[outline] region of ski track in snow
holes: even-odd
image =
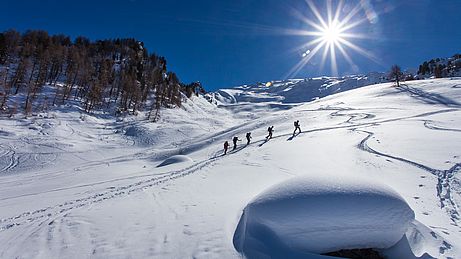
[[[445,109],[431,112],[427,112],[415,115],[410,116],[406,116],[394,118],[378,120],[369,122],[350,124],[344,125],[344,123],[353,123],[351,122],[374,117],[366,113],[359,115],[359,113],[349,114],[343,114],[337,113],[343,111],[351,111],[351,109],[343,108],[330,114],[331,117],[340,116],[350,117],[342,123],[343,125],[327,127],[317,128],[312,129],[308,130],[304,130],[296,135],[302,134],[325,131],[329,130],[342,129],[351,129],[359,127],[372,126],[381,124],[389,122],[394,122],[408,119],[424,117],[433,115],[459,111],[458,109]],[[294,135],[291,133],[277,135],[272,137],[272,139],[275,139],[283,137],[291,137]],[[259,140],[252,143],[262,143],[258,146],[261,146],[268,142],[267,140]]]
[[[450,218],[454,225],[459,227],[460,215],[460,208],[461,204],[457,204],[456,199],[453,198],[453,190],[452,186],[456,184],[455,174],[461,172],[461,163],[456,163],[450,168],[445,170],[432,168],[428,166],[400,157],[384,153],[370,147],[367,142],[374,134],[373,132],[362,130],[358,130],[359,127],[350,129],[354,131],[366,133],[368,135],[356,146],[361,150],[377,155],[400,161],[414,166],[430,173],[437,177],[438,181],[436,186],[437,196],[440,201],[440,207],[446,210]],[[397,88],[411,94],[415,98],[431,104],[443,105],[449,107],[455,107],[459,109],[442,110],[413,116],[413,118],[424,117],[441,113],[456,111],[458,111],[461,106],[458,102],[438,94],[428,92],[406,85]],[[436,130],[457,132],[461,132],[461,130],[457,129],[445,128],[437,126],[430,120],[424,120],[424,127],[432,130]]]
[[[16,152],[14,150],[12,146],[8,145],[9,146],[1,145],[0,146],[1,150],[2,148],[2,153],[0,156],[0,160],[2,163],[3,168],[0,169],[0,173],[11,170],[13,168],[17,166],[18,162],[18,160],[16,156]]]
[[[456,203],[456,202],[452,195],[453,190],[452,188],[454,180],[454,174],[461,172],[461,163],[457,163],[447,170],[435,169],[425,165],[400,157],[384,153],[370,147],[366,142],[375,134],[372,132],[363,130],[353,129],[352,130],[365,133],[368,135],[356,146],[361,150],[377,155],[400,161],[411,165],[419,168],[432,174],[438,178],[438,180],[436,188],[437,192],[437,196],[440,201],[440,207],[446,209],[454,225],[459,227],[460,215],[460,205]]]
[[[0,154],[0,165],[3,167],[0,169],[0,173],[8,173],[15,170],[17,167],[21,167],[21,169],[25,169],[42,168],[46,166],[55,162],[61,154],[69,154],[69,152],[61,148],[57,145],[53,145],[42,143],[36,142],[44,140],[36,138],[38,139],[21,138],[21,145],[26,145],[36,147],[44,147],[50,150],[49,152],[17,152],[16,150],[22,147],[10,145],[0,145],[0,147],[2,150],[2,154]],[[57,152],[53,150],[60,150]]]
[[[0,219],[0,231],[8,229],[12,227],[22,225],[25,223],[30,223],[44,218],[48,218],[65,213],[71,210],[92,204],[100,202],[125,195],[128,195],[133,192],[161,184],[178,178],[183,177],[198,171],[204,167],[209,165],[215,161],[218,157],[213,157],[206,160],[202,161],[184,169],[170,172],[151,178],[126,185],[117,187],[104,192],[99,192],[83,198],[69,201],[50,207],[28,212],[25,212],[17,216],[4,219]],[[53,190],[51,191],[58,191],[68,189],[85,187],[86,186],[93,186],[94,184],[85,185]],[[123,179],[114,179],[116,180],[107,181],[104,183],[119,181]]]
[[[349,130],[366,133],[368,135],[356,146],[361,150],[374,154],[400,161],[419,168],[437,176],[438,180],[436,188],[438,197],[440,201],[440,208],[445,208],[450,217],[450,218],[454,225],[459,227],[460,215],[460,206],[453,197],[453,190],[452,186],[456,184],[455,174],[461,172],[461,163],[457,163],[450,168],[445,170],[431,168],[431,167],[400,157],[380,152],[370,147],[367,142],[374,134],[373,132],[357,129],[361,127],[367,126],[367,123],[359,125],[355,125]],[[451,107],[460,107],[460,104],[455,101],[436,94],[431,94],[418,89],[407,86],[405,88],[399,87],[414,95],[419,99],[424,99],[431,104],[439,104]],[[365,113],[356,113],[342,114],[341,112],[354,110],[352,109],[341,109],[330,114],[331,117],[344,116],[349,116],[350,118],[343,123],[352,123],[350,122],[364,119],[371,119],[375,117],[373,114]],[[381,123],[428,116],[442,113],[458,111],[458,109],[447,109],[425,113],[414,116],[410,116],[405,118],[400,118],[384,120],[373,123],[377,125]],[[433,122],[424,119],[424,126],[429,129],[446,131],[461,132],[461,130],[457,129],[445,128],[433,125]]]
[[[461,132],[461,129],[446,128],[440,127],[436,125],[434,125],[434,122],[430,120],[424,120],[424,126],[429,129],[433,130],[448,131],[457,132]]]
[[[330,114],[331,117],[345,117],[345,116],[349,117],[344,123],[351,123],[355,121],[363,120],[368,119],[372,119],[376,117],[376,115],[369,113],[354,113],[342,114],[342,112],[347,111],[351,111],[348,109],[341,109],[337,111]]]

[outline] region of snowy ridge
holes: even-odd
[[[246,102],[252,103],[269,102],[278,102],[287,104],[307,102],[333,94],[365,86],[378,83],[385,82],[385,73],[376,73],[360,76],[330,77],[323,77],[304,79],[295,79],[283,81],[275,81],[262,84],[238,86],[230,89],[222,89],[213,93],[213,98],[221,104],[232,104]]]

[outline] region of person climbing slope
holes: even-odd
[[[224,146],[224,154],[225,156],[229,147],[229,145],[228,141],[225,141]]]
[[[299,133],[301,133],[301,128],[300,127],[299,120],[298,120],[294,122],[294,125],[295,129],[293,133],[293,135],[295,135],[297,130],[299,130]]]
[[[236,135],[233,139],[233,149],[234,151],[237,147],[237,141],[241,141]]]
[[[272,138],[272,135],[274,130],[274,126],[270,126],[269,128],[268,126],[268,136],[266,138],[267,140]]]
[[[247,132],[249,133],[246,133],[247,145],[249,145],[252,138],[251,136],[251,132]]]

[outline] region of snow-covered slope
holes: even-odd
[[[116,122],[101,115],[83,116],[74,108],[27,119],[0,119],[0,162],[0,258],[241,258],[232,241],[246,204],[273,186],[296,176],[331,179],[331,173],[338,179],[370,178],[396,191],[415,213],[415,218],[399,243],[385,252],[391,258],[457,258],[461,253],[461,176],[461,79],[439,79],[408,82],[398,89],[390,83],[372,85],[336,94],[307,103],[285,105],[280,98],[258,103],[222,102],[220,109],[201,98],[195,99],[179,112],[165,113],[162,122],[154,124],[132,118]],[[247,146],[238,141],[238,148],[223,157],[221,144],[235,136],[242,138],[250,130],[253,136],[252,143]],[[157,167],[173,155],[188,156],[179,162]],[[274,124],[274,139],[265,142],[266,128]],[[303,133],[293,136],[293,121],[299,119]],[[311,100],[310,91],[295,90],[307,100]],[[327,237],[333,240],[341,233],[339,228]]]

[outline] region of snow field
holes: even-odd
[[[219,108],[200,98],[191,101],[180,111],[166,111],[160,122],[154,125],[130,116],[118,121],[98,115],[88,115],[82,120],[78,110],[56,111],[47,118],[35,118],[0,121],[1,144],[0,213],[0,258],[115,258],[138,257],[174,258],[237,258],[241,256],[234,248],[233,237],[244,208],[259,194],[281,182],[296,176],[314,178],[328,171],[338,179],[372,178],[377,182],[391,187],[408,203],[416,218],[397,247],[389,253],[391,258],[406,258],[409,254],[439,258],[456,258],[460,253],[461,233],[460,225],[459,137],[461,126],[458,103],[461,99],[460,80],[444,79],[408,82],[400,89],[387,84],[375,85],[340,93],[303,104],[266,103],[224,104]],[[242,145],[235,151],[222,157],[222,143],[236,135],[242,138],[247,131],[252,131],[253,141],[249,146]],[[170,164],[164,167],[156,167],[163,161],[175,155],[188,155],[194,162]],[[296,118],[300,120],[303,133],[293,137],[293,122]],[[126,136],[126,129],[134,126],[144,130],[142,135]],[[275,125],[274,139],[264,142],[268,125]],[[155,138],[158,130],[167,132],[168,138]],[[139,144],[144,137],[154,140],[149,145]],[[36,162],[28,157],[36,157],[48,163]]]

